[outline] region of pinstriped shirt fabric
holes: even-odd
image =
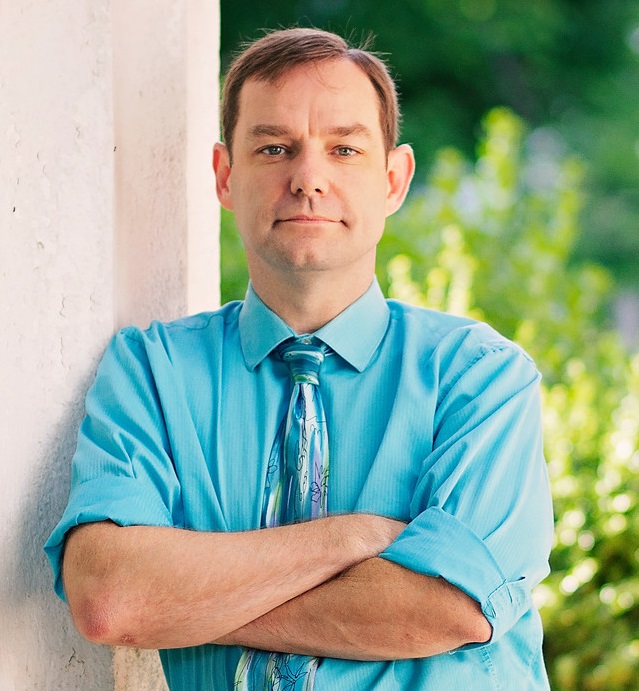
[[[552,509],[542,446],[538,372],[527,354],[484,324],[384,299],[375,281],[368,292],[315,334],[336,353],[324,362],[320,386],[330,435],[329,512],[373,512],[406,521],[409,525],[381,556],[422,574],[443,577],[479,601],[494,631],[490,642],[425,659],[379,662],[324,659],[316,674],[317,691],[483,690],[534,691],[549,689],[541,652],[542,632],[539,616],[531,600],[531,589],[547,575],[552,532]],[[65,535],[75,524],[110,519],[121,525],[155,525],[214,531],[258,529],[270,449],[288,402],[290,387],[286,364],[271,352],[294,333],[249,287],[245,301],[231,303],[218,310],[167,323],[155,322],[145,331],[130,327],[117,334],[105,354],[86,400],[86,415],[79,433],[68,506],[45,547],[54,571],[56,592],[64,598],[60,576],[61,555]],[[160,652],[171,691],[231,689],[241,648],[210,645]]]

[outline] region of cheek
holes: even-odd
[[[244,180],[242,185],[241,194],[242,203],[248,207],[259,210],[259,207],[272,207],[283,195],[284,186],[274,173],[272,174],[264,174],[252,176]]]
[[[363,186],[352,195],[350,197],[354,206],[359,212],[364,217],[372,223],[380,223],[383,225],[386,214],[386,187],[377,180],[371,180],[370,184]]]
[[[376,172],[353,179],[344,183],[343,189],[348,190],[348,197],[363,205],[368,206],[372,204],[377,207],[381,201],[384,204],[387,193],[387,188],[386,177],[375,170]]]
[[[263,189],[256,185],[243,189],[241,194],[237,194],[234,198],[234,212],[236,225],[242,236],[251,236],[257,238],[272,226],[275,205]]]

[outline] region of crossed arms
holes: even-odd
[[[72,616],[80,632],[93,642],[149,648],[175,648],[210,643],[247,646],[276,651],[362,660],[402,659],[435,655],[468,643],[488,641],[492,630],[477,602],[444,580],[418,574],[377,556],[398,536],[405,524],[388,518],[364,514],[351,514],[270,529],[231,533],[196,532],[170,528],[122,527],[110,522],[89,523],[74,529],[67,538],[63,566],[63,581]]]
[[[66,537],[62,579],[73,617],[81,632],[95,642],[153,648],[171,648],[213,643],[363,660],[427,657],[473,642],[484,642],[508,629],[528,607],[529,589],[545,575],[552,532],[552,514],[541,444],[537,370],[526,358],[499,343],[475,361],[459,346],[454,357],[480,368],[478,375],[455,378],[442,388],[447,392],[435,410],[433,451],[424,462],[411,499],[410,524],[368,514],[341,515],[289,526],[240,532],[200,532],[168,527],[136,527],[136,515],[120,494],[135,475],[128,449],[120,450],[119,443],[130,443],[134,435],[113,435],[105,401],[119,400],[118,417],[135,420],[141,415],[147,428],[154,428],[151,375],[139,363],[144,355],[140,341],[127,338],[107,372],[115,372],[117,387],[104,375],[88,402],[89,418],[80,455],[101,458],[118,480],[88,520],[97,521],[74,528]],[[105,489],[93,464],[78,467],[77,498],[49,543],[56,573],[64,529],[77,521],[87,498]],[[145,478],[145,461],[166,459],[167,479],[173,475],[161,434],[139,443],[139,477]],[[147,521],[171,519],[165,499],[147,510]],[[120,501],[118,517],[128,528],[103,520],[110,515],[103,505],[114,497]],[[502,610],[486,620],[477,600],[489,605],[495,591]],[[421,573],[445,574],[454,583],[477,585],[472,598],[448,582]],[[119,391],[130,390],[128,368],[136,374],[136,396],[116,398]],[[135,480],[138,494],[150,483]],[[459,362],[453,361],[446,370],[459,371]]]

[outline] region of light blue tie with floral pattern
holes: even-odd
[[[262,525],[267,528],[326,516],[329,461],[326,422],[319,387],[319,371],[328,348],[314,337],[303,336],[286,342],[277,349],[280,356],[289,365],[293,386],[287,414],[277,434],[269,459],[262,511]],[[236,668],[234,688],[240,691],[312,691],[316,672],[320,659],[310,656],[245,649]]]

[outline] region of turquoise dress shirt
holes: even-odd
[[[329,512],[371,512],[405,521],[409,525],[381,556],[416,572],[444,578],[477,600],[493,629],[491,641],[429,658],[382,662],[362,662],[325,658],[316,675],[316,691],[481,690],[529,691],[549,688],[542,658],[542,629],[530,590],[547,575],[553,523],[550,494],[542,447],[538,372],[527,354],[485,324],[384,299],[376,281],[360,299],[315,333],[335,351],[322,365],[321,388],[330,436]],[[271,352],[294,332],[265,306],[249,285],[246,300],[170,323],[155,322],[145,331],[129,327],[114,336],[86,399],[86,416],[80,428],[68,507],[45,547],[54,571],[56,592],[64,598],[60,575],[63,538],[74,525],[109,519],[121,525],[171,526],[204,531],[238,531],[258,528],[269,452],[288,402],[290,385],[286,365]],[[230,690],[241,648],[209,645],[159,652],[171,691]]]

